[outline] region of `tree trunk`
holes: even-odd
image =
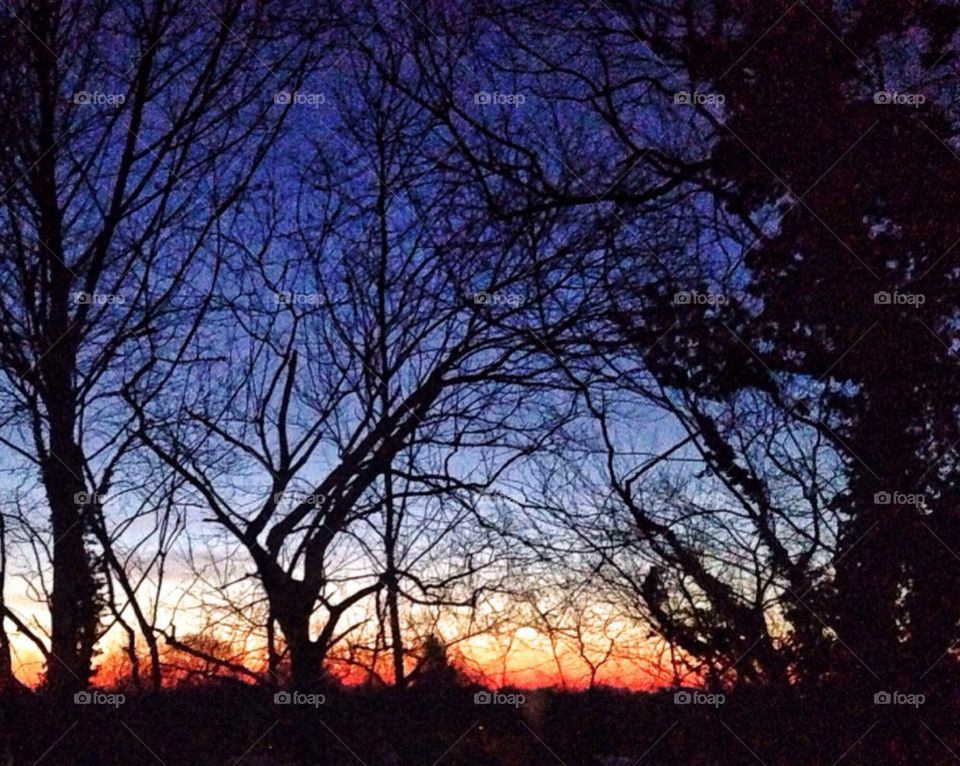
[[[393,489],[392,473],[389,469],[385,474],[386,548],[386,583],[387,587],[386,604],[390,629],[390,637],[394,679],[394,683],[397,688],[404,688],[406,681],[404,663],[404,647],[400,617],[398,572],[396,567],[397,523]]]
[[[77,405],[75,391],[77,338],[75,324],[70,315],[72,274],[66,263],[58,173],[57,102],[61,94],[56,56],[43,38],[55,39],[58,16],[55,6],[45,2],[37,7],[33,22],[39,44],[35,51],[39,91],[38,145],[41,152],[32,173],[38,208],[40,249],[39,256],[48,274],[49,311],[38,331],[40,357],[31,373],[46,411],[49,443],[36,445],[42,458],[40,469],[50,509],[53,544],[53,585],[50,608],[51,627],[50,654],[46,670],[46,684],[56,696],[68,696],[86,686],[93,670],[91,666],[98,614],[96,582],[84,540],[86,523],[83,506],[78,505],[78,495],[86,492],[83,454],[75,439]]]
[[[320,682],[323,676],[322,661],[322,654],[319,645],[307,639],[289,641],[291,678],[295,689],[310,689]]]
[[[277,620],[285,637],[290,657],[291,688],[313,694],[323,677],[323,662],[324,648],[321,643],[309,639],[309,610],[279,614]],[[288,710],[294,754],[300,766],[326,766],[328,762],[326,729],[317,723],[316,717],[320,713],[311,706],[294,705]]]
[[[291,605],[292,599],[279,597],[276,593],[267,595],[274,607],[277,621],[286,641],[290,659],[290,678],[293,688],[308,691],[321,681],[323,674],[324,647],[319,643],[311,640],[309,634],[310,610]]]
[[[404,647],[399,612],[399,604],[396,572],[391,572],[386,598],[390,624],[392,654],[395,686],[402,689],[406,682],[404,663]]]
[[[96,580],[84,538],[87,525],[86,508],[91,499],[82,480],[82,465],[79,448],[72,439],[73,416],[68,406],[50,411],[50,452],[42,466],[42,476],[50,508],[53,543],[53,588],[51,596],[51,657],[46,670],[46,683],[51,692],[58,697],[68,697],[86,686],[92,673],[92,661],[99,612]]]
[[[5,628],[5,598],[4,591],[6,576],[6,528],[4,515],[0,512],[0,694],[14,686],[16,682],[12,667],[12,650],[7,632]]]

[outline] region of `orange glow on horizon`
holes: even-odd
[[[447,653],[451,663],[470,681],[493,688],[508,686],[527,689],[544,688],[582,689],[590,686],[591,670],[583,658],[569,649],[558,651],[552,648],[544,635],[523,627],[509,636],[479,637],[456,645]],[[656,663],[652,651],[637,651],[635,646],[633,656],[622,654],[609,657],[601,662],[595,657],[591,658],[596,667],[593,677],[593,684],[639,691],[645,691],[669,686],[673,680],[670,672]],[[99,658],[93,680],[95,685],[109,688],[129,682],[129,659],[123,647],[114,641]],[[43,678],[43,659],[33,646],[19,646],[17,653],[16,675],[23,683],[35,687]],[[165,671],[165,684],[174,685],[187,677],[189,669],[200,670],[203,662],[168,647],[162,647],[164,663],[169,666],[175,664],[181,669],[170,667]],[[348,685],[359,685],[370,681],[369,670],[345,662],[343,656],[336,651],[330,657],[331,676]],[[256,672],[265,667],[261,652],[245,652],[235,647],[229,650],[234,659],[245,656],[244,666]],[[383,655],[378,665],[378,676],[390,680],[388,656]],[[147,682],[149,674],[149,659],[144,651],[141,661],[141,675]],[[412,660],[408,665],[407,673],[415,666]]]

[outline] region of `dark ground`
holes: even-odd
[[[873,705],[872,693],[847,687],[729,692],[720,707],[674,704],[672,692],[634,693],[602,689],[576,693],[552,691],[528,692],[522,706],[474,705],[475,688],[416,690],[327,689],[322,707],[275,705],[272,691],[233,683],[174,689],[158,694],[129,695],[120,708],[86,705],[57,706],[33,694],[0,697],[0,765],[95,766],[110,764],[184,766],[279,766],[309,764],[385,766],[557,766],[658,766],[662,764],[863,764],[956,763],[959,743],[956,693],[947,684],[918,707]]]

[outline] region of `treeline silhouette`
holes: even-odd
[[[918,726],[919,709],[891,706],[877,714],[870,703],[851,704],[858,692],[830,683],[794,689],[763,687],[727,691],[721,705],[675,704],[675,691],[639,692],[602,686],[582,691],[502,689],[498,695],[523,697],[523,704],[476,704],[475,695],[485,693],[482,686],[445,684],[411,684],[408,688],[319,685],[310,693],[324,697],[322,706],[276,704],[274,690],[238,682],[223,681],[128,695],[120,706],[63,707],[45,696],[2,697],[5,755],[13,763],[32,763],[42,758],[52,764],[87,766],[122,763],[215,766],[240,763],[267,766],[316,762],[339,766],[359,762],[392,766],[441,763],[457,766],[546,766],[559,761],[572,766],[618,766],[642,760],[652,764],[723,764],[776,763],[817,764],[848,760],[857,765],[893,758],[944,764],[951,762],[933,732],[904,739],[903,734]],[[922,712],[932,728],[949,731],[957,712],[950,702]],[[938,684],[941,700],[952,700],[955,682]],[[59,733],[66,732],[64,746],[53,747]]]

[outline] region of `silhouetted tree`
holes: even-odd
[[[457,196],[444,194],[444,170],[437,159],[451,148],[432,113],[392,85],[363,55],[344,59],[350,70],[326,96],[323,114],[337,126],[336,137],[307,120],[289,150],[302,156],[295,205],[283,205],[280,189],[260,209],[255,235],[231,242],[243,251],[234,282],[224,284],[217,360],[182,379],[182,400],[140,410],[140,438],[184,481],[192,502],[198,502],[250,557],[269,606],[268,623],[279,626],[296,685],[316,683],[330,647],[369,617],[346,620],[384,588],[410,603],[472,605],[473,594],[456,590],[494,560],[495,551],[462,543],[469,518],[455,502],[437,506],[441,498],[480,493],[560,428],[566,416],[563,404],[531,396],[539,381],[556,371],[557,361],[543,346],[575,324],[576,308],[558,307],[547,322],[540,317],[543,303],[581,278],[575,262],[581,257],[569,243],[557,242],[552,226],[499,228],[462,203],[482,190],[462,185]],[[457,566],[428,569],[432,547],[460,527]],[[406,502],[439,510],[440,516],[419,512],[424,525],[400,538],[400,511]],[[370,525],[380,525],[382,549],[371,548]],[[538,338],[528,331],[530,318],[545,326]],[[407,556],[397,545],[415,544]]]
[[[703,350],[715,335],[717,348],[748,350],[762,367],[736,385],[768,388],[776,375],[822,390],[824,408],[814,422],[845,456],[850,484],[836,506],[843,514],[833,579],[808,597],[796,592],[796,610],[814,610],[854,653],[838,649],[839,668],[891,680],[904,673],[918,684],[947,654],[958,638],[960,569],[955,565],[960,536],[956,471],[958,439],[956,350],[958,343],[957,244],[960,234],[953,193],[960,175],[951,141],[957,128],[954,36],[960,24],[958,10],[949,3],[813,3],[796,7],[779,3],[712,3],[699,6],[678,43],[695,79],[726,95],[727,103],[717,124],[714,169],[729,195],[727,208],[755,220],[756,236],[745,254],[751,308],[730,319],[728,328],[708,324],[691,335]]]
[[[105,567],[122,580],[119,558],[100,558],[95,549],[111,540],[100,509],[132,444],[122,394],[134,392],[142,401],[158,394],[174,366],[196,355],[190,348],[206,306],[219,257],[208,249],[208,234],[219,226],[229,226],[228,215],[244,193],[277,133],[276,109],[267,96],[296,82],[298,68],[312,57],[308,31],[316,25],[292,7],[281,13],[241,0],[192,7],[178,2],[88,3],[47,1],[10,3],[0,16],[0,36],[5,53],[0,66],[0,84],[23,97],[9,100],[0,131],[0,185],[3,189],[0,270],[0,367],[12,417],[6,420],[2,444],[37,469],[49,509],[52,576],[47,684],[64,695],[87,684],[105,596]],[[131,590],[126,588],[129,607],[138,609]]]

